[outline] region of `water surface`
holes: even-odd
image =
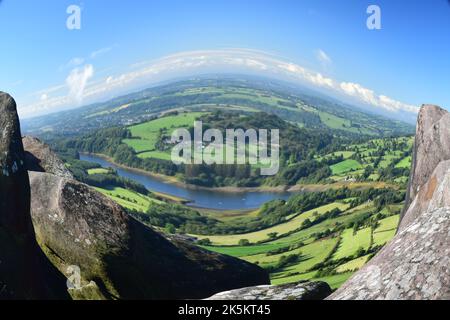
[[[116,170],[118,175],[135,181],[145,186],[148,190],[167,194],[182,198],[191,201],[190,205],[198,207],[222,210],[252,209],[257,208],[266,202],[276,199],[282,199],[286,200],[294,193],[288,192],[273,192],[265,191],[263,192],[249,191],[235,193],[222,191],[211,189],[193,189],[184,187],[166,182],[154,177],[136,171],[123,168],[116,165],[98,156],[84,154],[79,156],[81,160],[97,163],[106,168],[112,168]]]

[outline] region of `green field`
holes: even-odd
[[[103,168],[95,168],[93,169],[88,169],[87,172],[89,175],[98,174],[108,174],[110,172],[109,169]]]
[[[149,158],[153,158],[165,160],[169,161],[173,158],[171,158],[171,153],[163,151],[146,151],[138,154],[138,157],[142,159]]]
[[[237,245],[241,239],[246,239],[253,243],[264,240],[268,240],[268,234],[275,233],[282,235],[300,228],[303,222],[307,219],[314,221],[314,217],[316,213],[319,215],[330,211],[336,208],[338,208],[344,211],[350,206],[348,204],[335,202],[327,205],[316,208],[298,215],[285,223],[282,223],[273,227],[258,231],[244,234],[217,236],[211,236],[193,235],[200,239],[209,238],[214,245]]]
[[[337,251],[333,257],[335,259],[339,259],[353,256],[357,252],[359,248],[363,248],[365,250],[369,249],[371,245],[371,228],[364,228],[366,229],[358,230],[355,235],[353,229],[346,229],[343,233],[341,237],[341,242]]]
[[[397,169],[409,169],[411,165],[411,155],[404,156],[411,153],[411,149],[414,139],[411,137],[401,137],[397,138],[376,139],[370,140],[365,143],[348,145],[345,149],[324,155],[316,157],[317,160],[329,160],[342,155],[345,160],[339,163],[330,166],[332,173],[331,180],[338,182],[352,179],[353,181],[358,179],[365,173],[365,169],[372,169],[368,176],[364,179],[368,181],[382,181],[387,179],[383,176],[383,172],[393,167]],[[396,176],[390,182],[400,185],[405,185],[407,181],[407,176]],[[397,174],[402,174],[399,170]]]
[[[338,217],[325,220],[309,228],[291,233],[283,237],[263,243],[246,246],[228,246],[243,238],[259,239],[267,238],[268,229],[245,235],[215,236],[207,237],[216,242],[220,242],[223,246],[208,246],[203,248],[217,252],[238,257],[247,261],[258,264],[264,268],[275,267],[281,257],[296,254],[300,257],[297,263],[272,272],[271,277],[272,284],[280,284],[312,279],[326,281],[332,288],[337,288],[357,270],[365,264],[369,256],[367,255],[353,259],[337,266],[335,270],[336,274],[324,277],[316,277],[317,271],[314,266],[328,259],[334,260],[342,258],[351,258],[361,247],[367,251],[371,246],[372,229],[368,227],[358,230],[354,236],[353,229],[345,229],[338,238],[337,234],[332,237],[319,240],[313,238],[314,234],[338,225],[344,225],[356,221],[373,209],[373,204],[367,203],[344,212]],[[392,239],[398,220],[398,215],[380,220],[380,224],[373,234],[375,240],[378,236]],[[304,213],[310,215],[313,211],[324,212],[324,206]],[[284,248],[281,253],[268,254],[268,252]],[[293,217],[287,224],[291,223],[302,216]],[[338,203],[332,203],[327,209]],[[293,248],[292,244],[300,244]],[[383,213],[391,212],[387,209]],[[330,256],[333,251],[334,255]]]
[[[373,235],[373,240],[375,245],[383,245],[389,241],[393,238],[396,232],[399,221],[399,215],[395,215],[384,219],[379,222],[379,227],[374,230]]]
[[[333,157],[338,157],[342,156],[345,159],[347,159],[354,155],[356,153],[353,151],[337,151],[326,155],[324,158]]]
[[[410,156],[403,158],[398,164],[397,162],[396,168],[410,168],[411,166],[412,157]]]
[[[334,247],[337,243],[338,239],[336,238],[329,238],[331,239],[320,240],[304,246],[296,250],[288,253],[301,253],[301,262],[293,266],[288,267],[283,269],[281,272],[273,274],[273,278],[281,278],[289,275],[293,273],[303,273],[308,271],[312,268],[317,264],[323,261],[331,252]]]
[[[133,148],[136,153],[140,154],[149,150],[153,150],[155,149],[155,145],[157,141],[157,137],[158,132],[153,135],[149,135],[144,139],[140,138],[128,139],[124,139],[122,142]]]
[[[284,243],[276,242],[267,242],[269,243],[247,246],[204,246],[202,247],[211,251],[237,257],[242,257],[255,255],[260,254],[264,254],[269,251],[285,247],[288,246]]]
[[[151,203],[156,203],[160,202],[160,201],[141,194],[130,190],[118,187],[115,187],[110,189],[96,188],[95,189],[100,192],[109,197],[120,205],[126,208],[143,212],[147,211]]]
[[[352,131],[359,132],[354,128],[349,128],[351,127],[351,123],[349,120],[338,117],[329,113],[323,112],[319,112],[319,114],[321,121],[329,127],[335,129],[345,130],[346,129]]]
[[[170,160],[170,151],[162,151],[156,150],[156,144],[161,134],[167,135],[170,137],[173,131],[177,129],[188,128],[193,126],[196,119],[205,114],[201,112],[191,112],[189,113],[181,113],[177,115],[163,117],[147,122],[129,127],[132,137],[132,139],[124,139],[122,142],[133,148],[140,158],[155,158],[159,159]]]
[[[352,159],[348,159],[341,162],[331,166],[330,167],[332,171],[333,175],[337,175],[349,172],[358,170],[362,168],[361,164],[357,161]]]
[[[369,257],[368,255],[360,257],[359,257],[341,265],[335,270],[340,273],[355,271],[360,269],[367,261]]]

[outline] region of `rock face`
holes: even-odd
[[[322,300],[328,296],[331,292],[331,289],[327,283],[323,282],[302,282],[276,286],[269,285],[243,288],[219,293],[205,300]]]
[[[22,139],[22,140],[25,151],[25,165],[29,171],[45,172],[70,179],[74,178],[71,172],[66,167],[64,163],[55,153],[51,151],[50,147],[36,138],[27,136]]]
[[[440,162],[431,174],[428,180],[425,184],[420,186],[420,190],[417,194],[412,202],[407,209],[399,225],[399,231],[403,230],[416,220],[422,213],[432,211],[441,208],[450,207],[450,160]]]
[[[33,231],[29,211],[29,201],[23,201],[23,198],[29,198],[30,191],[28,181],[28,175],[23,163],[24,151],[21,139],[21,135],[19,122],[16,110],[16,105],[13,99],[8,95],[4,93],[0,93],[0,128],[1,132],[0,153],[0,206],[1,210],[0,219],[0,226],[8,227],[12,231],[22,234],[28,234]]]
[[[170,299],[205,298],[216,292],[250,285],[265,284],[269,282],[268,274],[261,268],[237,259],[205,251],[193,245],[175,240],[170,241],[158,233],[135,220],[127,214],[113,201],[85,185],[72,180],[46,173],[30,172],[32,217],[39,242],[51,259],[63,272],[71,265],[80,266],[81,275],[86,282],[95,281],[103,297],[109,298],[138,299]]]
[[[431,105],[424,105],[419,112],[413,157],[409,187],[408,185],[407,196],[403,217],[422,186],[428,181],[432,173],[441,161],[450,160],[450,114],[445,110],[437,106]]]
[[[333,294],[327,299],[450,299],[450,139],[450,113],[438,107],[426,105],[422,107],[419,114],[416,139],[407,201],[397,234],[391,242],[387,245],[366,265]]]
[[[36,242],[30,214],[30,189],[27,170],[24,165],[24,152],[21,137],[20,127],[14,100],[9,95],[0,92],[0,133],[1,137],[0,144],[0,299],[27,299],[59,297],[63,298],[67,295],[62,287],[62,278],[58,271],[49,264]]]

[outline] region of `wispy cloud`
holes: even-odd
[[[94,76],[94,67],[91,65],[86,65],[82,68],[76,68],[72,70],[66,80],[66,83],[69,89],[69,93],[68,96],[79,104],[82,103],[84,96],[84,91],[86,87],[88,80]]]
[[[78,104],[85,100],[94,101],[99,98],[123,92],[171,78],[175,76],[222,70],[226,72],[235,71],[245,72],[245,70],[262,74],[267,76],[271,75],[304,85],[322,89],[332,95],[349,98],[355,101],[392,112],[407,112],[414,113],[418,112],[418,107],[395,99],[379,93],[360,84],[349,81],[339,81],[316,71],[310,70],[292,62],[286,61],[276,56],[258,51],[243,49],[225,49],[221,50],[209,50],[185,52],[178,53],[155,60],[141,62],[130,67],[128,72],[107,75],[93,82],[89,80],[94,76],[94,69],[92,65],[87,65],[83,68],[75,68],[67,78],[65,86],[68,92],[57,97],[47,99],[44,104],[41,100],[27,105],[22,112],[34,113],[40,110],[56,109],[70,105],[75,100]],[[324,61],[332,61],[324,51],[324,55],[320,55]],[[49,94],[49,90],[45,90],[39,94]],[[55,89],[60,90],[60,85]]]
[[[332,59],[327,55],[329,54],[325,53],[322,49],[318,49],[317,51],[316,49],[316,57],[319,62],[322,66],[324,68],[328,68],[332,63]]]
[[[71,59],[68,62],[63,65],[62,64],[59,68],[59,71],[63,71],[69,69],[82,65],[85,61],[85,59],[81,57],[75,57]]]
[[[109,47],[107,47],[96,50],[92,52],[86,57],[77,57],[71,58],[68,62],[64,64],[59,67],[59,71],[65,71],[65,70],[74,68],[82,65],[90,60],[96,59],[106,54],[112,50],[113,46]]]
[[[90,54],[90,58],[93,59],[97,58],[111,51],[112,49],[112,47],[106,47],[98,50],[94,51]]]

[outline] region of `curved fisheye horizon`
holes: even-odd
[[[310,300],[450,300],[450,0],[415,1],[369,0],[213,0],[57,0],[0,0],[0,267],[0,302],[14,300],[151,300],[143,305],[147,316],[160,315],[182,319],[253,318],[280,319],[282,311],[301,316],[309,306],[317,315],[317,305]],[[348,315],[347,304],[334,303],[332,307],[319,310]]]
[[[174,81],[180,78],[211,74],[240,74],[255,75],[287,81],[298,86],[311,88],[335,98],[358,105],[366,105],[375,111],[382,111],[395,114],[402,112],[416,114],[419,107],[405,103],[378,93],[360,84],[349,81],[339,81],[319,72],[307,69],[291,61],[260,50],[237,48],[215,50],[200,50],[185,52],[180,52],[152,60],[135,63],[130,66],[128,71],[120,74],[104,76],[96,79],[91,79],[94,74],[94,67],[90,64],[83,65],[72,70],[65,84],[58,85],[52,88],[40,90],[35,96],[40,100],[19,107],[19,112],[24,118],[79,107],[83,104],[98,102],[102,100],[133,92],[139,88],[151,87],[160,83]]]
[[[449,107],[444,70],[448,69],[448,60],[444,57],[448,49],[448,1],[440,0],[433,6],[411,1],[408,5],[386,1],[376,4],[382,9],[380,30],[371,30],[366,27],[367,6],[361,3],[340,5],[325,1],[288,1],[281,6],[269,1],[260,3],[256,12],[250,4],[239,4],[240,10],[236,11],[237,2],[207,4],[197,0],[187,5],[180,1],[143,3],[138,6],[119,4],[110,6],[97,2],[74,3],[65,0],[56,6],[52,1],[45,0],[34,6],[33,13],[22,11],[18,1],[2,1],[0,16],[0,30],[12,30],[4,34],[5,43],[15,43],[17,55],[13,55],[11,50],[0,53],[3,61],[8,61],[0,78],[0,87],[14,95],[18,103],[21,117],[28,118],[74,108],[102,101],[171,79],[208,73],[259,74],[268,78],[273,77],[306,86],[348,103],[365,106],[398,118],[403,112],[409,120],[413,119],[420,105],[430,103]],[[74,8],[79,10],[80,25],[73,29],[66,27],[66,21]],[[435,37],[426,37],[430,28],[434,31]],[[32,46],[37,38],[43,46]],[[432,76],[435,80],[433,85],[428,81]],[[139,28],[132,23],[139,22]]]

